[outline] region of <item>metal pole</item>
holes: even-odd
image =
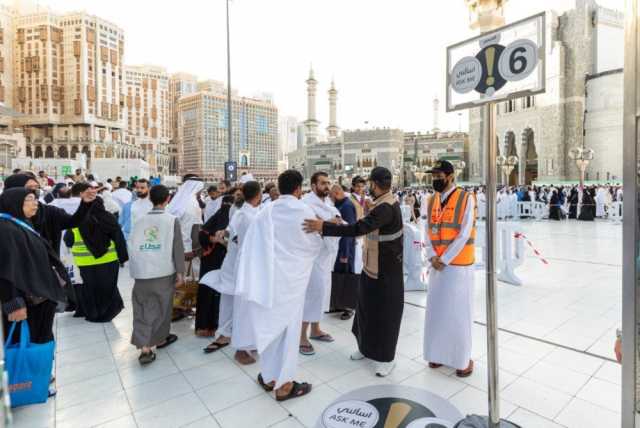
[[[486,243],[487,247],[486,274],[486,307],[488,363],[488,391],[489,413],[489,428],[498,428],[500,424],[499,390],[498,355],[496,277],[496,250],[495,245],[497,230],[496,224],[497,178],[497,145],[495,140],[496,118],[495,103],[488,103],[482,108],[484,127],[484,140],[486,148],[487,181],[486,198]]]
[[[640,294],[638,290],[638,250],[639,229],[638,220],[639,210],[638,191],[640,186],[638,172],[638,141],[639,95],[638,78],[640,74],[638,59],[640,45],[638,29],[639,0],[627,0],[625,15],[625,45],[623,139],[623,166],[624,200],[623,211],[623,243],[622,350],[622,384],[621,427],[626,428],[636,427],[638,391],[638,355]]]
[[[233,140],[232,127],[232,100],[231,77],[231,69],[230,40],[230,31],[229,8],[229,4],[230,0],[226,0],[226,20],[227,42],[227,99],[228,121],[228,161],[232,162],[233,158],[232,145]]]

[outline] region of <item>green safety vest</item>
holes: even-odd
[[[111,241],[107,252],[99,258],[95,258],[86,246],[80,233],[78,228],[74,228],[72,231],[74,235],[74,243],[71,249],[71,252],[78,267],[94,266],[113,262],[118,260],[118,256],[116,251],[114,242]]]

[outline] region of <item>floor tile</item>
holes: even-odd
[[[265,394],[256,397],[219,412],[214,415],[222,428],[251,427],[255,427],[262,426],[267,427],[288,417],[287,411],[282,407],[271,397]]]
[[[412,376],[399,384],[425,389],[433,393],[441,396],[447,398],[466,388],[468,385],[460,381],[453,377],[446,376],[437,371],[426,369]]]
[[[135,418],[139,428],[172,428],[184,426],[208,416],[209,413],[198,397],[195,393],[188,393],[134,413]]]
[[[621,385],[621,365],[617,363],[606,361],[601,367],[595,374],[594,377],[603,380],[620,385]]]
[[[94,377],[110,373],[116,372],[116,367],[111,354],[105,357],[85,362],[71,365],[59,368],[56,368],[56,386],[61,387],[75,382],[89,380]]]
[[[471,414],[488,415],[488,400],[487,393],[473,387],[469,386],[448,399],[448,401],[456,407],[463,415]],[[513,412],[517,407],[517,406],[502,399],[500,401],[500,415],[507,415]]]
[[[220,426],[216,420],[213,416],[210,415],[196,421],[183,426],[185,428],[220,428]]]
[[[563,367],[592,376],[602,365],[603,361],[597,358],[575,352],[565,349],[558,348],[542,359],[542,361],[557,366]]]
[[[311,393],[306,396],[296,399],[283,402],[281,405],[286,409],[301,423],[305,426],[310,427],[314,426],[322,411],[332,402],[338,398],[341,394],[328,385],[322,385],[313,389]]]
[[[499,367],[513,374],[520,375],[524,373],[539,361],[539,358],[532,356],[523,354],[507,349],[501,348],[498,353],[499,361]],[[485,356],[480,360],[486,363],[487,357]]]
[[[503,391],[502,396],[504,399],[525,408],[546,418],[551,420],[571,401],[571,396],[524,378],[520,378],[514,382]]]
[[[262,388],[253,380],[244,374],[242,374],[195,391],[209,410],[213,414],[249,399],[265,394]]]
[[[96,426],[96,428],[137,428],[137,425],[135,419],[132,414],[108,422],[100,425]]]
[[[195,390],[196,390],[215,383],[224,380],[243,374],[243,371],[235,364],[226,358],[223,358],[205,365],[196,367],[181,372]]]
[[[589,381],[590,377],[585,374],[572,371],[563,367],[555,366],[544,362],[540,362],[524,373],[523,377],[564,393],[574,396]]]
[[[165,377],[169,376],[178,372],[177,368],[171,359],[167,358],[168,359],[159,359],[152,363],[146,366],[142,366],[138,365],[124,368],[119,370],[119,372],[124,388],[128,388]]]
[[[13,424],[12,428],[49,428],[53,426],[55,415],[55,401],[50,399],[46,403],[21,407],[12,409]]]
[[[555,423],[548,419],[542,417],[536,414],[526,410],[522,408],[519,408],[509,415],[507,419],[511,422],[515,423],[523,427],[530,428],[562,428],[562,426]]]
[[[131,410],[124,392],[109,395],[103,399],[65,408],[57,411],[56,416],[57,423],[55,428],[70,428],[89,427],[102,424],[130,414]]]
[[[459,380],[480,390],[484,391],[488,391],[488,369],[485,361],[476,361],[474,364],[474,370],[471,376],[464,378],[459,378]],[[499,369],[499,377],[500,389],[502,390],[515,381],[519,376],[502,369]]]
[[[178,396],[183,395],[193,390],[191,386],[180,372],[160,379],[148,382],[126,389],[125,391],[131,407],[134,412],[138,411]]]
[[[293,417],[289,417],[283,421],[277,423],[271,426],[270,428],[305,428],[305,426],[303,425]]]
[[[369,364],[366,360],[356,361],[351,360],[346,356],[340,353],[330,353],[312,361],[304,363],[302,359],[299,361],[305,369],[324,381],[328,381],[344,375],[350,372]]]
[[[598,379],[593,378],[577,393],[576,397],[585,401],[587,401],[615,412],[620,412],[621,408],[621,386],[613,383]]]
[[[115,393],[124,391],[120,379],[116,371],[106,374],[97,376],[81,381],[69,384],[65,384],[57,387],[57,395],[55,401],[58,410],[68,407],[82,404],[102,399]]]
[[[577,398],[574,398],[554,421],[569,428],[620,428],[620,414]]]

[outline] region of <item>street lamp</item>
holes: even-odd
[[[590,162],[594,157],[595,151],[592,149],[578,146],[569,150],[569,157],[574,160],[580,172],[580,188],[583,188],[584,184],[585,173],[586,169]]]
[[[228,161],[226,166],[225,164],[225,178],[230,179],[235,174],[231,174],[230,171],[235,172],[236,168],[233,162],[232,141],[233,137],[232,128],[232,100],[231,77],[231,68],[230,43],[229,4],[230,0],[226,0],[226,22],[227,44],[227,118],[228,122],[227,126],[228,136]]]
[[[496,161],[497,165],[501,168],[505,179],[504,183],[507,187],[509,184],[509,178],[516,165],[518,164],[519,159],[517,155],[513,155],[506,157],[502,155],[496,157]]]

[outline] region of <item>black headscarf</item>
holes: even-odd
[[[66,270],[49,244],[37,234],[7,219],[0,219],[0,235],[3,239],[0,243],[0,278],[23,292],[28,296],[40,297],[59,302],[65,302],[64,286],[68,285],[69,281]],[[6,189],[0,196],[0,212],[4,213],[23,221],[29,225],[29,220],[25,218],[23,210],[24,199],[32,192],[22,187]]]
[[[203,225],[202,229],[208,233],[213,234],[218,231],[226,229],[229,223],[229,219],[230,209],[234,201],[233,196],[229,195],[224,195],[221,206],[219,210]]]
[[[36,180],[33,176],[22,173],[17,173],[19,174],[14,174],[7,177],[4,182],[4,186],[5,190],[8,189],[20,187],[24,187],[29,180]]]
[[[115,217],[105,209],[104,204],[101,198],[96,198],[91,208],[85,221],[79,227],[79,231],[87,248],[95,258],[99,258],[106,254],[113,238],[117,233],[121,233],[120,227]]]

